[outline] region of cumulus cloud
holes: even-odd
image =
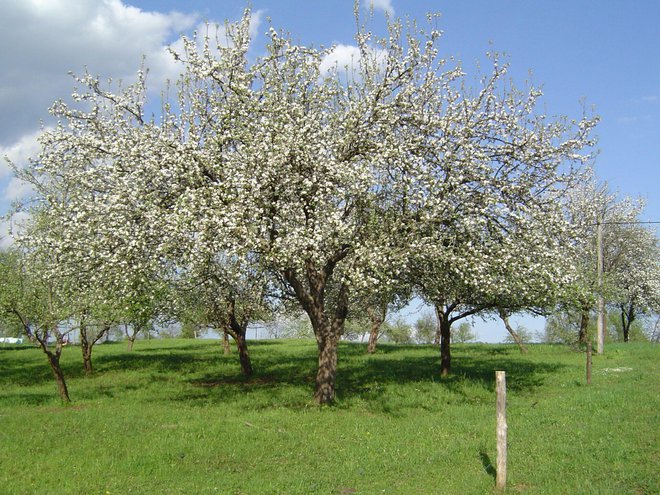
[[[359,61],[361,56],[359,48],[356,46],[339,44],[334,47],[332,51],[323,58],[320,65],[320,70],[322,74],[327,74],[331,69],[335,68],[339,71],[351,70],[359,66]]]
[[[30,217],[28,213],[24,212],[19,212],[14,214],[11,218],[0,220],[0,249],[8,248],[14,244],[14,240],[12,236],[19,232],[25,223]]]
[[[68,99],[76,84],[69,72],[82,75],[86,70],[95,75],[131,82],[144,59],[149,72],[148,85],[160,88],[165,79],[175,79],[181,69],[167,48],[180,39],[180,35],[200,26],[200,15],[173,11],[168,13],[150,12],[131,6],[129,0],[0,0],[0,46],[7,48],[0,51],[0,189],[5,195],[0,201],[0,215],[5,210],[9,201],[26,192],[17,182],[10,180],[11,169],[5,161],[6,155],[18,166],[26,165],[28,157],[36,156],[38,149],[36,139],[40,132],[41,123],[50,124],[48,109],[59,98]],[[263,11],[256,11],[252,13],[251,33],[255,38],[263,17]]]
[[[47,110],[55,99],[69,95],[75,84],[67,72],[82,73],[87,68],[92,73],[116,78],[131,79],[140,65],[142,56],[146,56],[146,63],[155,75],[162,76],[171,70],[172,64],[164,46],[198,21],[195,16],[174,12],[166,14],[143,11],[125,4],[120,0],[77,0],[74,8],[69,0],[8,0],[0,2],[0,45],[13,48],[1,51],[0,62],[3,69],[0,73],[0,145],[13,145],[26,133],[38,127],[40,119],[47,118]]]
[[[391,16],[394,14],[394,9],[392,5],[392,0],[364,0],[364,3],[367,8],[372,8],[375,10],[381,10]]]
[[[319,68],[322,75],[327,75],[331,69],[336,69],[338,73],[349,73],[359,68],[360,62],[362,55],[359,48],[354,45],[350,45],[338,44],[322,59]],[[382,67],[386,60],[387,54],[386,50],[375,48],[369,48],[367,57],[374,57],[377,64]]]
[[[4,198],[9,201],[14,201],[24,199],[29,196],[34,192],[32,185],[19,179],[13,176],[9,181],[5,188],[4,194]]]
[[[7,159],[17,166],[22,167],[28,163],[28,159],[36,156],[39,150],[38,140],[41,130],[37,130],[26,134],[20,137],[19,140],[7,146],[0,146],[0,180],[12,173]]]

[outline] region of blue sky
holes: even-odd
[[[427,12],[442,12],[438,27],[445,32],[440,45],[443,57],[456,56],[470,72],[488,50],[507,54],[512,78],[520,86],[528,80],[544,88],[544,112],[579,118],[582,111],[581,100],[603,119],[597,130],[600,153],[594,164],[598,176],[623,195],[646,198],[647,206],[644,220],[660,221],[660,31],[660,2],[656,0],[619,1],[609,0],[563,0],[543,1],[519,0],[374,0],[374,29],[382,28],[386,11],[396,16],[408,16],[422,20]],[[0,155],[8,155],[19,164],[38,151],[34,142],[42,120],[49,125],[47,109],[55,99],[69,95],[74,84],[67,71],[81,72],[86,65],[92,72],[117,78],[131,78],[145,53],[155,78],[166,76],[172,71],[165,47],[206,21],[238,20],[247,2],[234,0],[3,0],[0,6],[0,67]],[[299,43],[316,45],[352,44],[354,31],[353,0],[251,0],[251,6],[259,21],[253,50],[257,55],[270,19],[274,27],[287,29]],[[13,179],[4,162],[0,166],[0,214],[6,213],[12,200],[19,198],[25,189]],[[363,12],[369,1],[360,0]],[[6,225],[0,227],[0,237],[6,230]]]

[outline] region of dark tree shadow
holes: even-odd
[[[249,346],[255,373],[249,378],[241,374],[236,351],[225,357],[222,346],[199,341],[174,345],[165,341],[153,341],[130,352],[118,349],[116,344],[110,344],[107,350],[94,354],[95,378],[107,373],[139,372],[151,382],[157,381],[183,383],[190,387],[170,396],[166,394],[157,400],[214,402],[237,400],[258,391],[263,403],[284,401],[283,407],[308,407],[314,390],[317,361],[317,349],[314,340],[300,342],[250,341]],[[454,400],[470,403],[476,399],[471,394],[475,384],[491,393],[495,388],[495,369],[507,370],[507,387],[513,392],[530,391],[542,385],[547,377],[565,365],[534,361],[517,353],[517,349],[505,346],[473,345],[459,346],[452,363],[452,375],[440,379],[440,359],[437,347],[414,345],[381,345],[376,354],[366,355],[366,344],[341,342],[339,352],[339,361],[336,385],[338,403],[347,402],[349,408],[351,399],[358,398],[374,405],[379,410],[396,412],[396,406],[391,404],[387,386],[394,384],[439,385],[448,391]],[[29,386],[53,380],[45,359],[43,363],[35,358],[17,367],[20,358],[8,364],[0,363],[3,381]],[[121,397],[123,390],[130,390],[132,383],[113,384],[101,380],[91,383],[79,397],[90,399],[96,394],[100,397]],[[82,358],[72,359],[71,355],[63,363],[66,379],[83,379]],[[414,407],[435,408],[442,404],[430,405],[421,400]],[[137,373],[133,380],[139,385],[142,379]],[[77,394],[72,385],[74,401]]]
[[[481,449],[479,455],[485,472],[489,475],[495,480],[497,476],[497,470],[493,465],[488,454],[486,453],[485,449]]]

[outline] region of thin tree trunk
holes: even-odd
[[[70,399],[64,375],[59,362],[60,356],[58,351],[54,353],[42,347],[48,358],[49,363],[57,384],[59,394],[62,401],[66,402],[70,402]]]
[[[436,317],[436,331],[434,337],[434,345],[440,345],[441,343],[441,322],[443,318],[442,314],[438,307],[436,305],[435,309]]]
[[[93,369],[91,357],[92,355],[92,347],[89,340],[88,341],[87,329],[85,325],[81,323],[80,330],[80,339],[82,355],[85,373],[88,376],[93,373]]]
[[[229,336],[227,332],[225,332],[227,331],[223,332],[222,345],[223,345],[224,355],[226,356],[230,354],[231,350],[229,342]]]
[[[250,377],[253,373],[253,369],[251,363],[244,331],[233,336],[235,340],[239,356],[240,365],[241,365],[242,372],[246,377]]]
[[[511,326],[509,321],[508,316],[504,310],[499,309],[499,315],[503,322],[507,330],[512,337],[514,341],[518,346],[521,353],[526,354],[528,351],[519,335],[515,332]]]
[[[624,305],[621,305],[621,315],[622,329],[624,342],[629,342],[630,329],[635,318],[634,308],[632,302],[627,311]]]
[[[451,348],[450,350],[451,342],[450,343],[451,335],[451,322],[449,319],[449,315],[444,312],[441,306],[437,305],[435,306],[436,314],[438,319],[440,335],[441,372],[441,376],[444,377],[449,375],[451,368]]]
[[[372,308],[367,308],[367,312],[370,318],[371,322],[371,326],[369,338],[369,342],[367,348],[367,352],[372,355],[375,352],[379,336],[380,328],[384,321],[386,312],[386,308],[378,312]]]
[[[587,344],[589,317],[589,308],[583,307],[581,313],[580,326],[579,331],[578,340],[580,344]]]
[[[127,344],[127,348],[128,352],[133,350],[134,343],[139,332],[139,329],[132,328],[130,332],[129,331],[129,326],[126,322],[124,325],[125,336],[126,335],[128,343]]]
[[[245,376],[248,377],[252,376],[253,371],[247,345],[246,336],[248,323],[247,319],[241,322],[237,320],[235,301],[231,296],[227,301],[227,306],[229,318],[229,328],[225,331],[228,333],[234,338],[239,355],[239,359],[242,371]]]

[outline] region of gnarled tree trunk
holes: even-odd
[[[45,329],[40,329],[34,330],[27,319],[17,310],[13,309],[12,311],[20,321],[25,334],[31,342],[39,347],[46,355],[57,385],[59,394],[62,401],[70,403],[70,399],[63,371],[60,364],[63,342],[66,334],[62,334],[56,328],[54,332],[56,337],[55,350],[51,351],[48,344],[49,331]]]
[[[337,352],[339,338],[338,334],[329,329],[320,331],[317,336],[318,356],[318,366],[316,380],[316,390],[314,396],[314,400],[320,404],[328,404],[333,402],[335,397],[335,385],[338,355]]]
[[[52,371],[55,378],[61,400],[65,402],[70,402],[70,399],[63,371],[60,365],[61,347],[61,343],[58,342],[55,353],[42,346],[42,350],[46,353]]]
[[[330,311],[325,306],[325,291],[327,284],[333,273],[337,263],[349,254],[348,247],[336,252],[320,270],[311,260],[306,260],[304,275],[294,269],[284,270],[284,277],[293,289],[298,300],[310,319],[316,337],[318,350],[318,366],[316,380],[316,390],[314,394],[314,400],[319,404],[331,404],[335,398],[335,384],[337,368],[337,353],[339,341],[344,329],[344,323],[348,313],[348,286],[343,283],[339,286],[336,297],[334,310]]]
[[[228,318],[228,327],[225,332],[228,333],[234,338],[239,356],[242,373],[247,377],[252,376],[253,370],[247,344],[246,337],[248,322],[246,318],[244,321],[239,322],[237,318],[236,311],[235,300],[232,298],[228,298],[227,303],[229,320]]]

